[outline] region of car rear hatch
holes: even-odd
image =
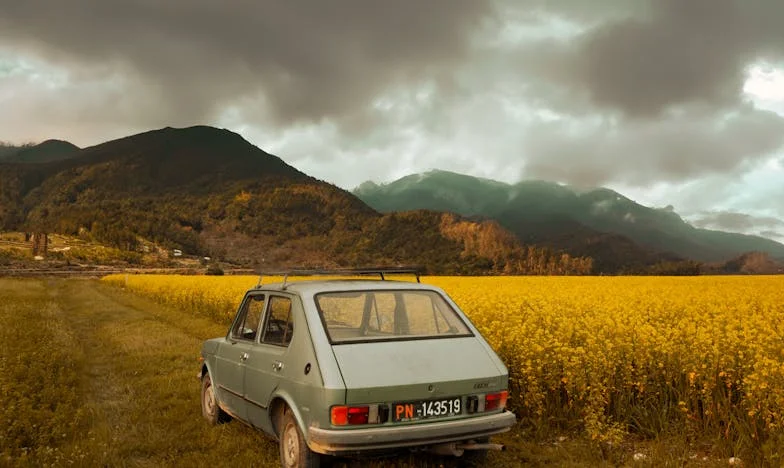
[[[395,403],[447,400],[453,397],[461,398],[462,410],[457,412],[464,415],[467,396],[504,390],[507,382],[505,373],[498,369],[485,348],[474,336],[416,340],[356,343],[333,345],[333,350],[346,386],[346,405],[379,404],[389,405]]]

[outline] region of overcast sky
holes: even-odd
[[[157,127],[207,124],[228,128],[308,174],[350,189],[368,179],[381,182],[436,168],[512,182],[527,179],[546,179],[582,187],[607,186],[649,207],[671,205],[696,225],[765,235],[784,242],[784,26],[784,0],[257,0],[0,0],[0,141],[20,143],[61,137],[83,147]]]

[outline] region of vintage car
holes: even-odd
[[[357,456],[409,449],[480,459],[489,449],[502,449],[502,445],[489,443],[489,436],[509,430],[515,423],[515,415],[505,409],[508,395],[508,370],[456,304],[440,289],[420,282],[391,280],[388,275],[404,271],[381,270],[328,273],[333,274],[377,274],[381,279],[326,279],[282,282],[258,285],[247,291],[226,336],[205,341],[201,351],[203,363],[200,371],[202,414],[213,425],[236,418],[278,439],[282,467],[317,467],[324,455]],[[299,276],[306,272],[290,272]]]

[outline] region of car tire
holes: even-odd
[[[201,403],[202,413],[204,417],[211,425],[215,425],[225,423],[231,420],[231,417],[219,407],[217,400],[209,373],[205,373],[202,377],[201,388]]]
[[[321,455],[310,450],[293,414],[290,409],[286,408],[282,416],[282,421],[280,425],[279,442],[280,460],[282,468],[318,468],[321,463]]]

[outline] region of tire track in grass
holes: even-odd
[[[198,364],[197,357],[201,340],[187,332],[188,321],[182,320],[177,328],[161,318],[165,316],[176,321],[183,318],[152,303],[145,303],[145,307],[119,300],[94,281],[63,280],[54,282],[49,295],[57,301],[84,350],[84,403],[90,417],[90,427],[84,435],[83,448],[92,464],[106,466],[218,466],[231,462],[233,466],[277,466],[276,445],[253,430],[240,424],[230,424],[216,428],[208,427],[202,419],[199,408]]]
[[[79,386],[83,354],[76,338],[67,325],[56,303],[47,299],[44,282],[0,279],[0,386],[0,466],[32,466],[82,463],[84,456],[73,443],[86,422]]]

